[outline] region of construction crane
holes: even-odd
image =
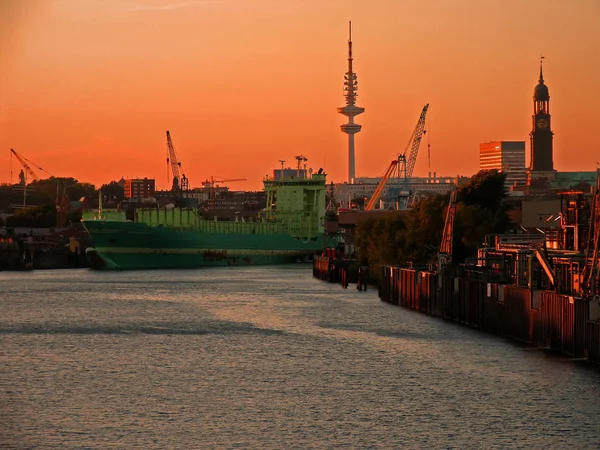
[[[425,133],[426,135],[425,125],[426,115],[428,110],[429,104],[426,104],[423,108],[416,125],[411,135],[404,152],[400,155],[399,160],[400,166],[398,172],[398,176],[399,182],[402,186],[401,190],[408,192],[409,190],[409,184],[408,180],[412,178],[422,138]],[[405,204],[410,203],[410,199],[407,198]],[[429,145],[428,147],[428,159],[429,157]],[[410,198],[410,193],[408,195]]]
[[[388,167],[382,178],[379,183],[375,191],[365,208],[365,211],[369,211],[373,209],[375,205],[379,200],[382,193],[389,179],[394,172],[397,167],[399,160],[393,160]]]
[[[430,104],[426,104],[423,108],[416,126],[413,131],[406,147],[403,153],[399,155],[398,159],[391,162],[369,202],[365,208],[366,211],[371,210],[379,200],[389,180],[395,173],[399,181],[402,180],[402,190],[408,193],[408,179],[412,177],[421,141],[423,136],[427,132],[424,130],[426,115]],[[410,195],[406,199],[404,207],[408,207],[410,203]],[[397,194],[392,196],[399,196],[401,192],[399,188]]]
[[[451,263],[453,247],[453,235],[457,201],[457,188],[454,188],[451,193],[449,204],[447,208],[446,216],[440,248],[438,260],[438,270]]]
[[[215,204],[217,187],[217,183],[233,182],[244,181],[248,180],[244,178],[230,179],[223,179],[217,180],[212,176],[204,182],[202,184],[204,188],[209,190],[209,209],[214,209]]]
[[[14,155],[21,165],[31,180],[36,181],[40,179],[35,172],[31,168],[27,163],[28,162],[33,165],[37,167],[36,165],[23,156],[22,156],[13,149],[11,147],[11,156]],[[27,177],[21,176],[21,184],[25,184],[26,178]],[[38,167],[41,170],[47,173],[46,171]]]
[[[426,104],[423,108],[415,128],[410,138],[404,153],[405,158],[409,148],[411,149],[407,160],[406,158],[406,166],[405,177],[410,178],[412,177],[417,158],[422,137],[426,133],[425,128],[425,123],[426,115],[428,110],[429,104]]]
[[[409,204],[413,203],[410,198],[412,194],[409,189],[409,185],[408,181],[412,176],[415,169],[423,135],[427,133],[425,130],[425,120],[429,106],[429,102],[423,108],[420,116],[403,153],[398,158],[398,196],[404,197],[404,207],[406,208]],[[428,145],[427,155],[429,159],[429,147]]]
[[[65,226],[70,209],[70,204],[68,196],[66,183],[60,178],[56,177],[44,169],[18,153],[14,149],[10,149],[11,153],[11,158],[13,154],[23,167],[25,174],[22,169],[20,176],[20,183],[23,187],[24,195],[22,208],[26,208],[27,184],[27,178],[25,173],[34,181],[39,181],[39,178],[30,166],[29,164],[33,165],[39,170],[47,174],[51,177],[56,179],[57,185],[55,205],[57,212],[57,226],[61,227]],[[61,183],[62,185],[62,193],[61,190]],[[11,172],[11,179],[12,177],[12,170]]]
[[[174,146],[169,131],[166,131],[168,152],[167,157],[167,175],[169,179],[169,166],[171,167],[172,177],[172,191],[180,191],[178,190],[187,191],[189,188],[189,181],[183,172],[180,175],[181,163],[179,160]]]

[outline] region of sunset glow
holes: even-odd
[[[346,67],[348,19],[353,22],[354,68],[359,80],[359,105],[367,109],[358,121],[364,126],[356,138],[356,171],[358,176],[381,176],[391,160],[403,152],[423,105],[430,103],[426,131],[414,175],[471,175],[479,169],[479,143],[492,140],[527,140],[531,127],[532,93],[538,79],[540,54],[544,55],[544,77],[549,88],[554,135],[554,168],[565,171],[594,171],[600,158],[600,146],[594,132],[598,128],[600,96],[600,2],[594,0],[561,1],[557,0],[379,0],[372,2],[325,0],[3,0],[0,7],[0,182],[10,182],[10,147],[56,176],[70,176],[99,185],[123,177],[154,177],[159,188],[168,189],[165,130],[170,130],[185,172],[194,188],[209,178],[245,178],[249,181],[231,184],[231,189],[260,189],[262,177],[276,168],[281,158],[293,165],[295,155],[304,154],[313,168],[324,167],[331,181],[345,181],[347,170],[347,136],[338,128],[346,119],[335,110],[344,104],[342,89]],[[21,166],[13,160],[13,183]],[[427,142],[431,144],[431,166],[427,159]]]

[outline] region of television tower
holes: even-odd
[[[346,102],[346,106],[336,109],[339,113],[348,117],[348,123],[340,125],[342,132],[348,134],[349,142],[348,146],[349,150],[348,165],[348,183],[353,183],[355,176],[355,162],[354,139],[354,135],[361,130],[362,126],[358,124],[354,123],[354,117],[364,112],[364,108],[355,105],[358,85],[357,76],[353,71],[352,64],[352,51],[351,20],[349,26],[348,55],[348,70],[344,76],[344,95]]]

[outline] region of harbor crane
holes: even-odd
[[[400,166],[398,170],[398,179],[400,185],[402,186],[399,195],[404,198],[404,203],[406,207],[410,202],[410,198],[414,193],[410,192],[409,185],[409,179],[412,178],[422,138],[425,133],[426,135],[425,125],[426,115],[428,110],[429,104],[426,104],[423,108],[417,123],[409,140],[403,154],[399,155],[399,162]],[[429,156],[429,148],[428,150],[428,158]]]
[[[454,227],[457,203],[457,195],[458,189],[454,188],[451,193],[449,203],[447,209],[441,244],[440,247],[438,263],[438,268],[445,266],[450,264],[452,259]]]
[[[27,177],[33,181],[39,181],[39,177],[30,166],[30,164],[34,166],[39,170],[56,179],[56,194],[55,205],[57,213],[57,226],[60,227],[65,226],[70,209],[70,204],[68,196],[66,183],[60,178],[56,177],[41,167],[21,155],[11,148],[11,157],[14,156],[19,162],[23,168],[20,175],[20,180],[19,184],[23,187],[23,205],[17,206],[20,208],[26,208],[27,188]],[[12,168],[11,170],[11,180],[12,178]],[[61,190],[61,183],[62,185],[62,193]]]
[[[425,122],[429,104],[426,104],[423,108],[417,123],[409,140],[404,152],[401,156],[402,160],[406,162],[404,172],[405,182],[405,186],[408,187],[408,179],[412,178],[422,138],[425,133]],[[407,159],[406,156],[410,147],[410,152]]]
[[[389,179],[394,172],[398,165],[399,159],[391,161],[391,162],[383,176],[374,193],[365,208],[365,211],[369,211],[373,209],[375,205],[379,200],[382,193]]]
[[[28,162],[49,175],[52,176],[49,172],[46,171],[15,151],[12,147],[10,150],[12,156],[16,158],[22,166],[26,174],[30,180],[37,181],[40,179],[37,175],[29,165]],[[21,184],[27,184],[23,182],[26,181],[27,176],[21,176]]]
[[[446,215],[440,247],[438,254],[437,268],[437,272],[440,273],[452,262],[454,228],[457,204],[458,187],[457,186],[451,191],[449,203],[447,208]],[[438,287],[441,288],[443,277],[438,276]]]
[[[372,210],[380,198],[390,178],[396,173],[399,180],[402,180],[402,184],[404,191],[409,192],[408,180],[412,177],[422,138],[425,133],[425,122],[429,104],[426,104],[423,108],[417,123],[411,135],[407,145],[403,153],[399,155],[398,159],[391,162],[369,202],[365,208],[366,211]],[[409,204],[410,192],[405,201],[405,206]]]
[[[181,163],[179,160],[174,146],[169,131],[166,131],[168,152],[167,157],[167,175],[169,179],[169,165],[172,173],[172,191],[187,191],[189,188],[189,180],[181,170]]]

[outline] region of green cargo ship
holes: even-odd
[[[273,172],[273,177],[266,177],[263,182],[267,197],[266,207],[254,220],[228,221],[205,220],[194,208],[142,208],[134,211],[134,221],[127,221],[123,212],[98,211],[84,216],[82,222],[92,237],[94,246],[87,249],[86,253],[92,268],[103,269],[188,268],[210,266],[281,264],[308,260],[323,248],[331,246],[324,233],[326,185],[326,176],[320,169],[318,173],[300,167]]]

